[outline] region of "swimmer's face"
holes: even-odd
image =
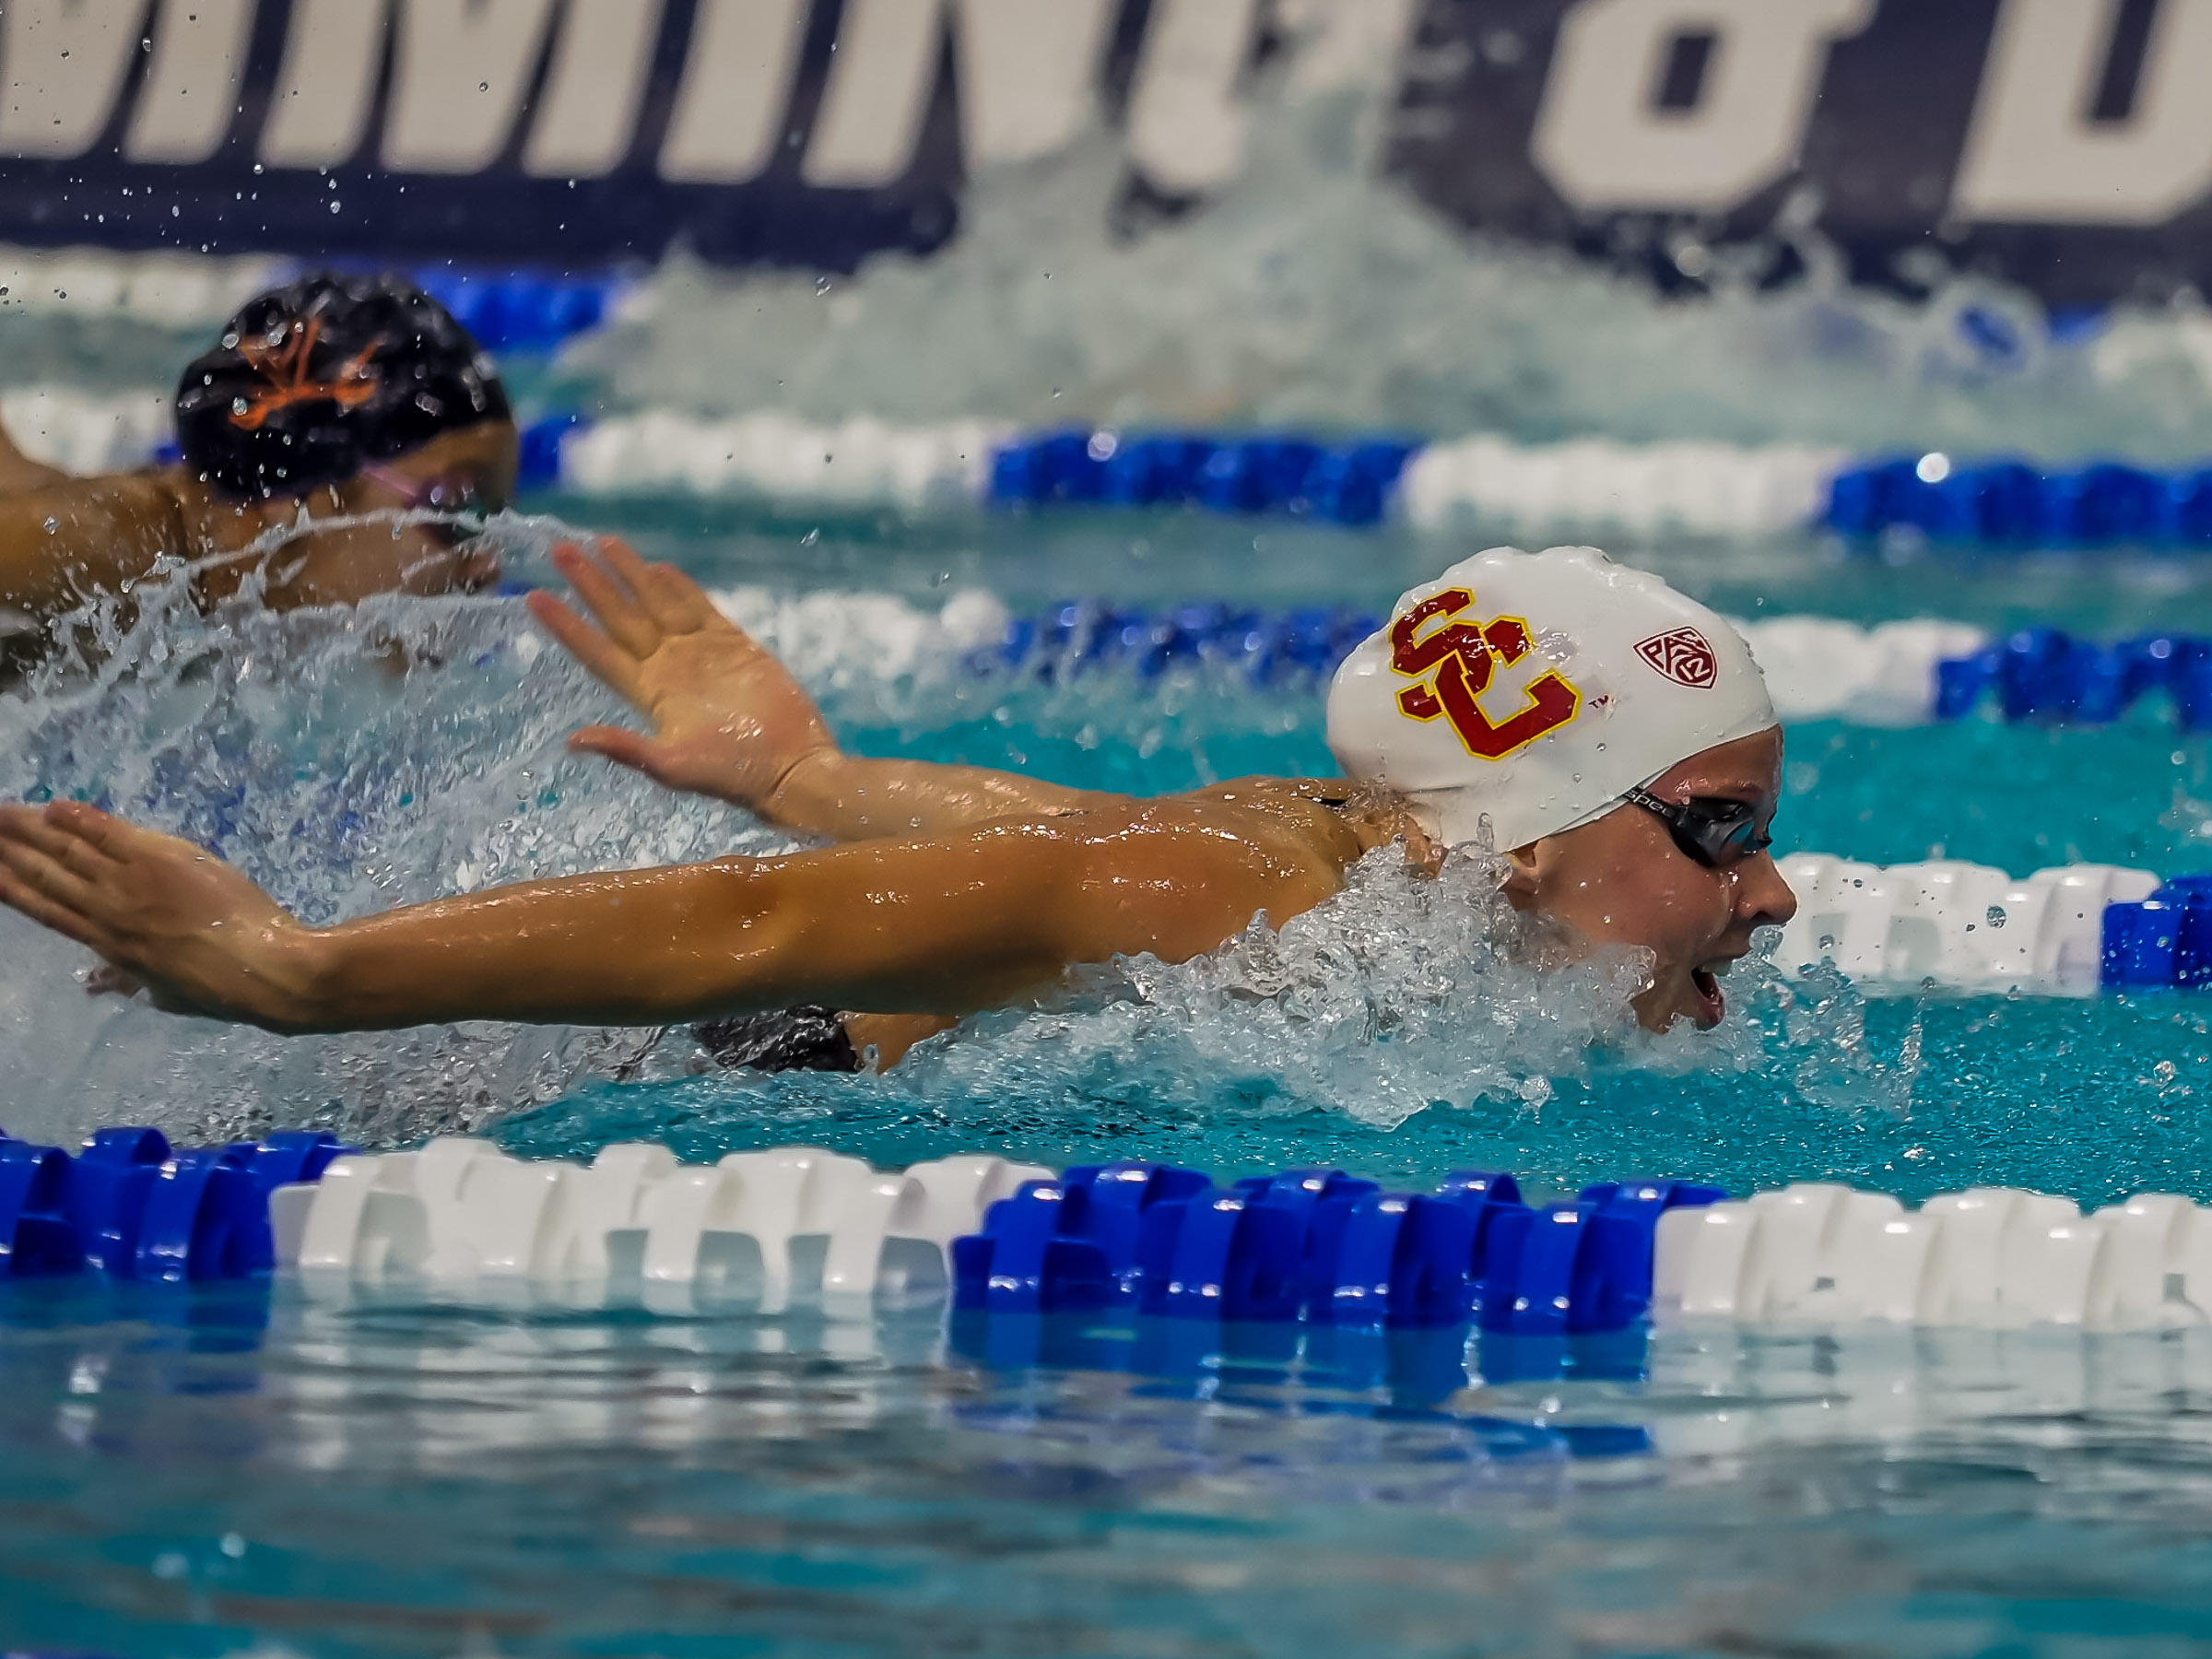
[[[503,509],[512,498],[519,462],[519,434],[510,421],[488,421],[450,432],[379,467],[382,477],[360,477],[312,494],[307,504],[312,518],[372,516],[376,522],[318,531],[288,544],[270,563],[266,602],[274,608],[353,603],[375,594],[395,592],[429,595],[488,587],[500,575],[492,550],[441,524],[395,524],[392,519],[413,511],[443,512],[447,506],[488,513]],[[298,513],[297,502],[271,503],[270,524],[289,523]]]
[[[1787,923],[1797,903],[1769,853],[1761,851],[1708,869],[1678,848],[1666,824],[1652,812],[1625,805],[1595,821],[1515,852],[1510,890],[1516,903],[1552,915],[1594,942],[1641,945],[1656,954],[1652,982],[1634,1001],[1640,1023],[1659,1031],[1683,1017],[1708,1030],[1724,1018],[1725,1001],[1717,975],[1750,949],[1754,929]],[[1771,730],[1702,752],[1668,771],[1650,787],[1653,796],[1677,805],[1698,799],[1739,802],[1750,806],[1763,833],[1778,805],[1783,751],[1781,731]]]

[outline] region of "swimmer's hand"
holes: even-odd
[[[670,789],[716,797],[761,813],[800,762],[839,755],[837,744],[812,700],[776,658],[721,613],[695,582],[671,566],[647,563],[618,538],[601,538],[596,559],[574,544],[555,547],[552,558],[591,615],[588,620],[551,594],[531,594],[528,605],[542,626],[590,672],[653,723],[652,735],[607,725],[588,726],[571,736],[570,747],[631,768]]]
[[[652,735],[617,727],[591,726],[571,736],[571,748],[606,757],[670,788],[729,800],[783,830],[840,843],[878,838],[954,834],[1006,818],[1053,816],[1106,799],[1012,774],[977,768],[845,756],[809,697],[774,656],[723,616],[698,584],[670,566],[647,564],[618,539],[602,538],[597,559],[573,545],[555,548],[553,558],[592,615],[589,621],[550,594],[531,594],[533,615],[594,676],[652,720]]]
[[[0,901],[98,953],[109,966],[94,979],[95,989],[145,989],[165,1011],[205,1014],[286,1030],[286,1011],[296,1005],[304,964],[299,946],[310,933],[241,874],[194,843],[138,828],[80,802],[59,802],[44,806],[0,806]]]

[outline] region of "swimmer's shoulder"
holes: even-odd
[[[1184,799],[1218,798],[1234,804],[1263,805],[1299,802],[1340,811],[1357,803],[1366,792],[1347,779],[1286,778],[1269,775],[1253,775],[1188,792]]]
[[[1062,812],[1028,820],[1028,830],[1088,836],[1113,835],[1128,825],[1147,822],[1157,826],[1171,820],[1226,829],[1275,844],[1280,852],[1300,853],[1341,869],[1357,861],[1366,848],[1390,834],[1376,835],[1376,826],[1397,816],[1396,809],[1378,793],[1346,781],[1257,776],[1228,781],[1168,796],[1147,798],[1105,794],[1071,805]]]
[[[1342,779],[1298,779],[1255,776],[1224,782],[1170,798],[1201,813],[1217,813],[1271,825],[1341,866],[1356,861],[1366,843],[1361,832],[1379,805],[1372,793]]]

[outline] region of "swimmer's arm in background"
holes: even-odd
[[[47,488],[71,481],[72,475],[31,459],[23,453],[4,423],[0,423],[0,497]]]
[[[700,585],[673,567],[647,563],[619,540],[602,538],[597,559],[573,546],[555,549],[554,559],[589,614],[589,619],[549,594],[533,594],[529,604],[539,621],[585,668],[653,722],[652,735],[613,726],[590,726],[571,737],[571,747],[629,766],[666,787],[727,800],[791,832],[837,841],[948,834],[1009,817],[1048,817],[1121,799],[980,768],[865,759],[844,755],[811,699],[775,657],[721,613]]]
[[[1182,960],[1218,946],[1264,911],[1278,924],[1337,890],[1339,867],[1267,824],[1174,806],[1132,815],[1001,823],[967,835],[532,883],[414,906],[324,930],[304,927],[239,872],[194,844],[137,828],[79,803],[0,808],[0,900],[94,950],[169,1008],[290,1032],[395,1028],[472,1019],[650,1025],[813,1002],[860,1012],[959,1015],[1049,988],[1068,966],[1140,951]]]
[[[0,496],[0,606],[46,617],[71,607],[94,593],[114,593],[150,569],[163,552],[185,552],[189,530],[176,490],[163,475],[147,473],[66,480],[52,487]]]

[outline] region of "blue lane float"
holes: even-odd
[[[268,1200],[276,1186],[316,1182],[335,1159],[352,1151],[325,1132],[290,1132],[218,1147],[179,1150],[154,1128],[112,1127],[95,1132],[74,1158],[64,1150],[0,1135],[0,1277],[33,1277],[95,1272],[120,1278],[171,1283],[264,1276],[276,1265]]]
[[[2072,466],[2040,465],[2013,457],[1958,465],[1941,454],[1881,458],[1852,465],[1837,475],[1830,485],[1825,526],[1852,538],[1872,538],[1906,529],[1938,542],[2005,547],[2094,547],[2136,545],[2212,547],[2212,467],[2201,464],[2172,469],[2149,468],[2117,461],[2094,461]]]
[[[1076,505],[1201,508],[1228,514],[1289,513],[1352,526],[1374,524],[1385,516],[1406,461],[1423,446],[1416,440],[1393,436],[1335,441],[1294,432],[1224,435],[1184,432],[1124,435],[1107,431],[1063,430],[1018,439],[998,448],[991,465],[987,499],[994,505],[1032,507]]]
[[[2051,627],[2022,629],[1971,655],[1938,662],[1933,711],[1937,719],[1963,719],[1991,700],[2007,722],[2106,724],[2121,717],[2144,698],[2161,692],[2169,699],[2178,724],[2186,731],[2212,726],[2212,639],[2183,635],[2142,636],[2108,643],[2086,640]]]
[[[2104,913],[2102,941],[2102,984],[2108,990],[2199,990],[2212,985],[2212,874],[2172,878],[2144,902],[2111,905]]]
[[[554,349],[577,335],[600,328],[609,319],[631,279],[612,273],[568,274],[456,267],[443,265],[418,269],[410,274],[418,286],[446,307],[485,349],[496,352],[540,352]]]
[[[1273,614],[1220,604],[1192,604],[1161,613],[1141,612],[1071,599],[1036,617],[1013,618],[998,648],[979,656],[972,665],[983,669],[1064,673],[1100,665],[1129,665],[1144,678],[1155,678],[1179,664],[1226,663],[1239,668],[1255,683],[1329,676],[1360,641],[1382,625],[1380,616],[1348,607],[1302,608]]]
[[[1392,1193],[1337,1171],[1297,1171],[1217,1186],[1203,1172],[1164,1165],[1124,1163],[1072,1168],[1057,1180],[1032,1182],[988,1209],[982,1232],[954,1241],[954,1308],[959,1312],[1018,1315],[1105,1313],[1415,1329],[1475,1324],[1486,1330],[1526,1335],[1563,1335],[1625,1329],[1647,1316],[1653,1293],[1653,1234],[1665,1210],[1724,1201],[1724,1189],[1683,1182],[1604,1182],[1587,1188],[1571,1203],[1530,1206],[1510,1173],[1455,1172],[1433,1193]]]

